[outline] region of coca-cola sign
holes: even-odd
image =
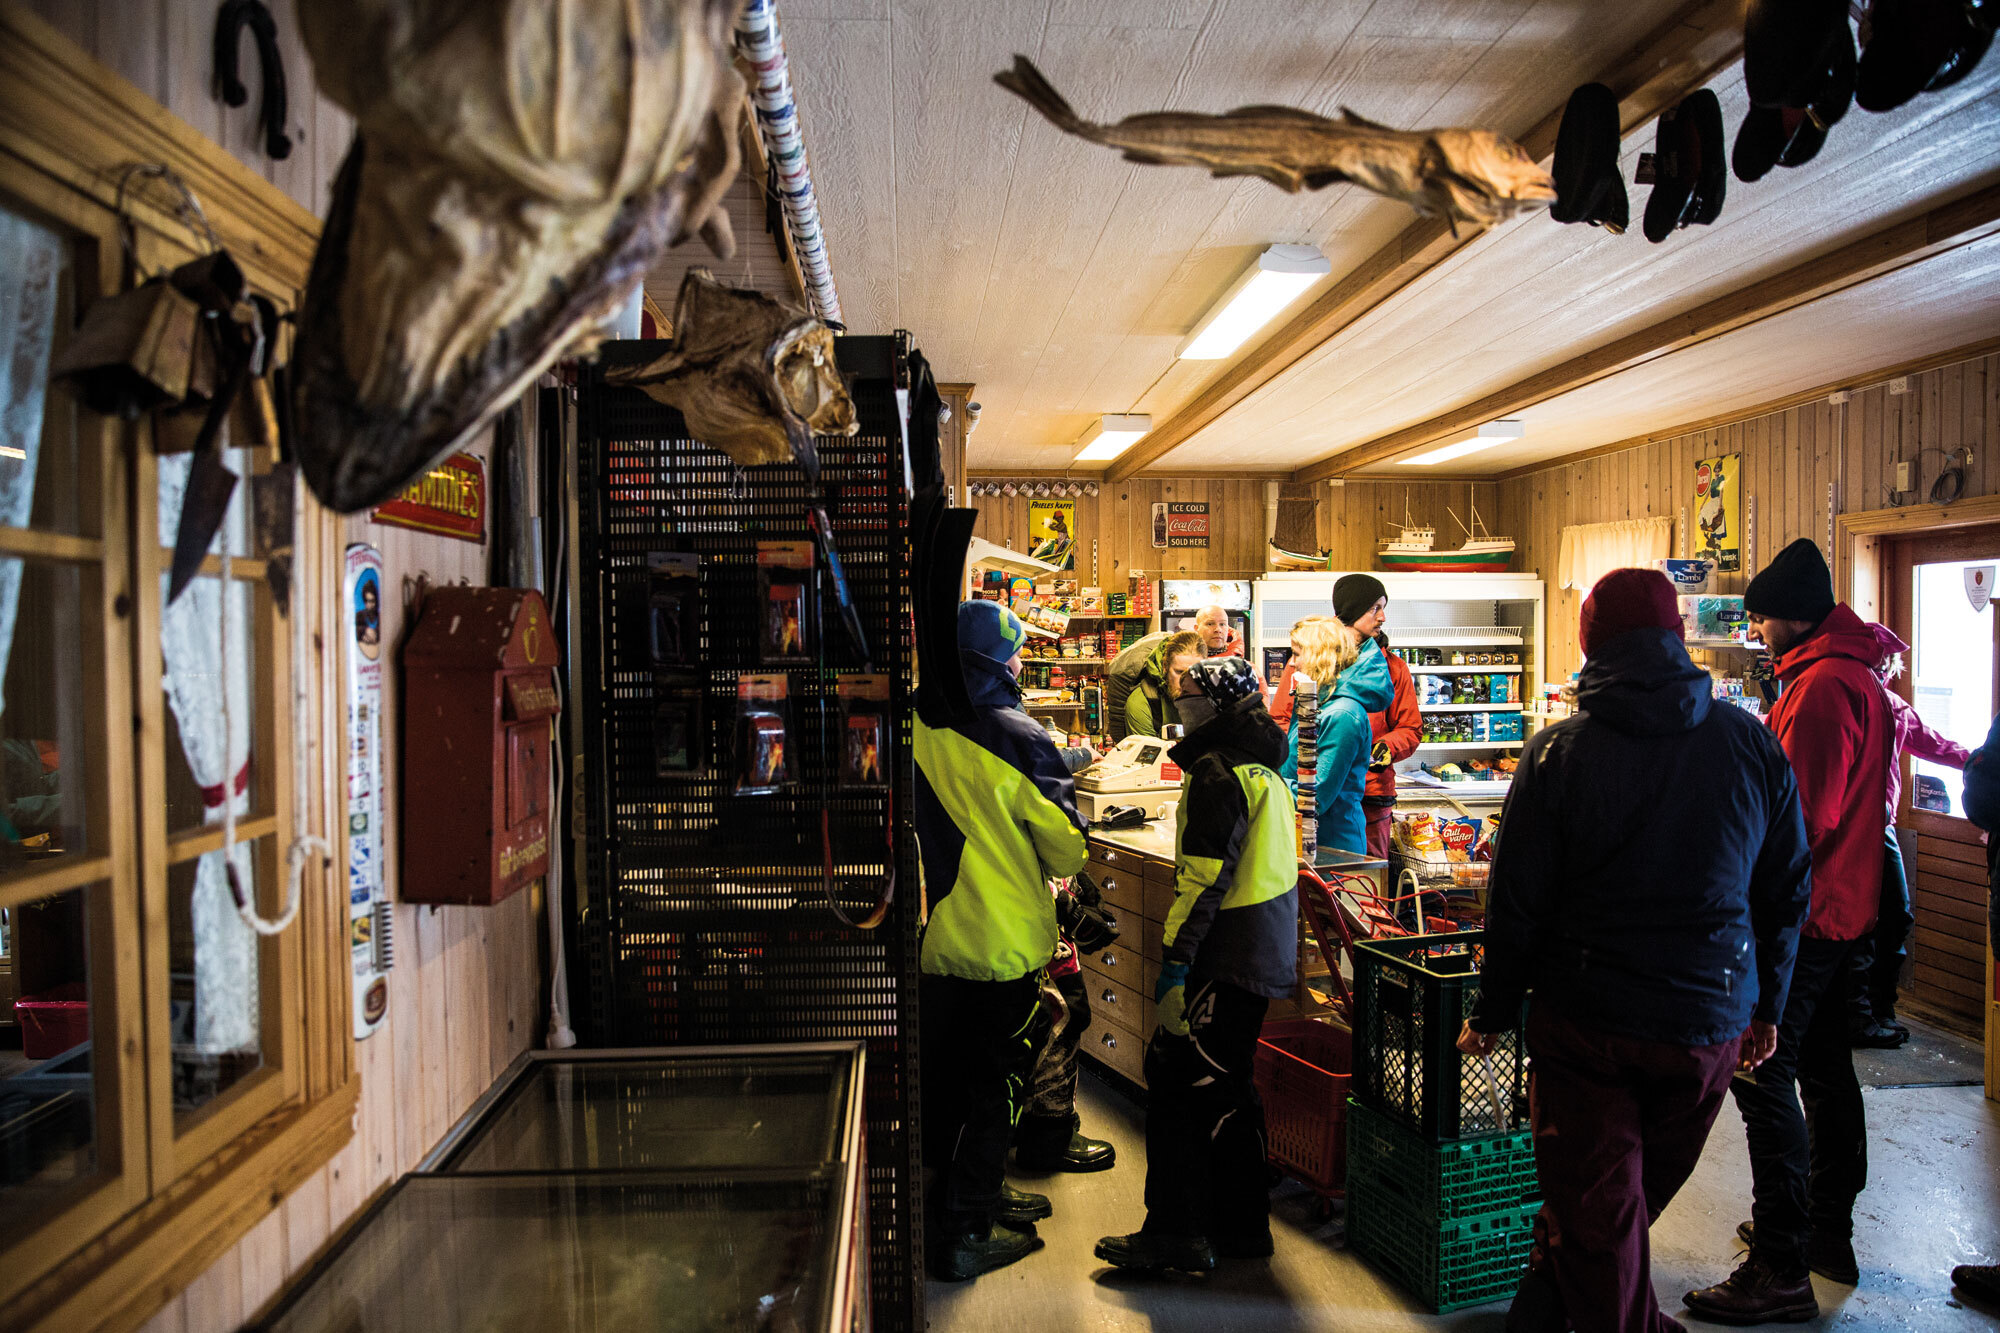
[[[1210,544],[1210,516],[1208,502],[1155,502],[1152,506],[1153,530],[1153,546],[1158,549],[1207,548]]]

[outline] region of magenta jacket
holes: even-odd
[[[1893,820],[1899,807],[1901,790],[1901,755],[1908,754],[1961,771],[1971,754],[1966,748],[1938,732],[1925,723],[1912,705],[1885,685],[1893,730],[1894,747],[1887,781],[1887,807]],[[1871,623],[1869,629],[1883,650],[1882,661],[1908,650],[1908,645],[1890,629],[1878,623]]]

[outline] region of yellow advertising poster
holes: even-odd
[[[1719,572],[1738,572],[1741,568],[1742,535],[1741,530],[1740,453],[1698,461],[1695,469],[1693,557],[1714,560]]]
[[[1075,500],[1039,499],[1029,500],[1029,553],[1033,558],[1051,563],[1064,570],[1072,570],[1075,566]]]

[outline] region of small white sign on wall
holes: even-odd
[[[1964,570],[1965,587],[1968,599],[1975,613],[1983,613],[1991,600],[1996,568],[1993,564],[1969,567]]]

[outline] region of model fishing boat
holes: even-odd
[[[1486,531],[1474,505],[1470,505],[1471,523],[1469,527],[1451,510],[1447,510],[1466,532],[1468,540],[1456,551],[1434,550],[1435,530],[1411,523],[1406,496],[1406,520],[1398,529],[1398,535],[1384,542],[1378,554],[1379,566],[1386,570],[1412,572],[1488,573],[1508,572],[1516,544],[1511,538],[1495,537]]]

